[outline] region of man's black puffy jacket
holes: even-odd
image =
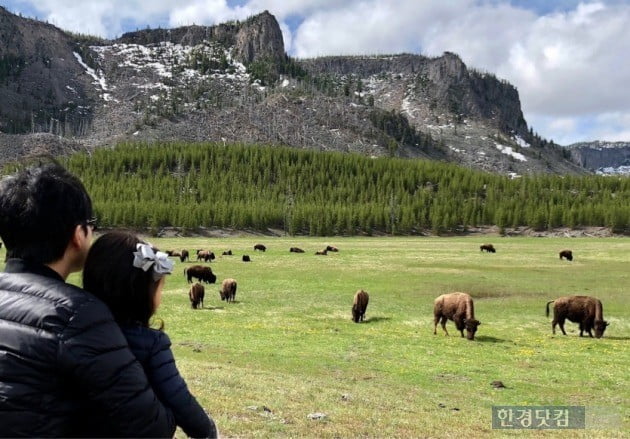
[[[29,266],[21,260],[12,259],[7,262],[5,273],[0,273],[0,436],[7,437],[27,436],[50,437],[93,436],[148,437],[172,437],[175,430],[173,415],[157,399],[141,367],[129,349],[125,338],[106,305],[90,294],[65,282],[56,272],[45,266]],[[82,414],[95,415],[102,420],[109,420],[107,430],[89,431]]]

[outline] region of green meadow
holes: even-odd
[[[210,249],[218,256],[210,265],[219,283],[207,286],[203,309],[191,310],[184,270],[196,262],[176,263],[175,273],[168,278],[159,314],[171,339],[178,366],[193,393],[215,420],[223,437],[405,437],[630,437],[630,299],[630,239],[624,238],[428,237],[275,238],[253,236],[220,238],[147,238],[161,250],[187,250]],[[492,430],[491,407],[507,405],[530,406],[586,406],[587,430]],[[610,324],[602,339],[580,338],[577,324],[566,321],[567,336],[551,334],[551,317],[545,317],[546,302],[568,294],[591,295],[603,301],[604,317]],[[433,300],[442,293],[464,291],[474,298],[476,318],[482,322],[474,342],[461,337],[449,320],[447,338],[440,329],[433,335]],[[364,323],[351,322],[352,295],[361,287],[371,295]],[[233,276],[239,284],[235,304],[220,301],[218,290],[221,279]],[[497,254],[480,253],[479,245],[491,241],[497,249]],[[559,260],[558,252],[565,248],[573,249],[574,261]],[[328,243],[339,248],[339,252],[316,256]],[[265,253],[253,251],[256,242],[268,246]],[[291,246],[303,247],[305,254],[288,253]],[[252,263],[241,262],[243,253],[251,256]],[[493,388],[492,381],[501,381],[506,388]],[[230,248],[235,256],[220,256]],[[80,284],[78,274],[69,280]]]

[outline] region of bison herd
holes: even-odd
[[[564,324],[567,319],[579,325],[581,338],[585,331],[591,337],[601,338],[609,324],[604,320],[602,303],[598,299],[587,296],[566,296],[547,302],[545,315],[549,316],[549,305],[553,304],[552,332],[554,335],[557,324],[560,328],[565,336]],[[462,337],[473,340],[481,322],[475,318],[473,298],[469,294],[460,292],[439,295],[434,301],[434,335],[437,335],[437,327],[440,323],[444,334],[449,336],[446,326],[448,320],[452,320]],[[205,290],[202,283],[213,284],[217,278],[209,266],[193,265],[183,270],[189,284],[195,279],[199,281],[190,286],[189,295],[192,308],[203,308]],[[361,288],[355,293],[351,311],[353,321],[357,323],[363,322],[369,300],[369,294]],[[219,292],[219,299],[234,303],[237,287],[236,279],[228,278],[223,280]],[[197,250],[197,261],[209,262],[215,259],[214,253],[207,250]],[[179,257],[182,262],[189,259],[189,252],[183,249],[181,252],[169,251],[170,256]],[[328,245],[322,250],[314,252],[318,255],[326,255],[330,252],[339,252],[336,247]],[[573,260],[572,250],[563,249],[559,254],[560,259]],[[481,252],[496,253],[495,247],[491,244],[484,244],[479,247]],[[289,253],[306,253],[303,249],[290,246]],[[267,248],[262,244],[255,244],[253,250],[265,252]],[[243,262],[251,262],[250,255],[242,255]],[[222,256],[232,256],[232,250],[222,252]]]

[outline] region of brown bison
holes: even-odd
[[[267,251],[266,250],[266,247],[262,244],[257,244],[255,245],[254,246],[254,251],[259,250],[263,252]]]
[[[195,265],[184,269],[184,273],[187,277],[188,282],[191,283],[193,278],[197,278],[201,282],[205,282],[211,284],[216,282],[216,275],[213,274],[210,267],[206,267],[199,265]]]
[[[230,302],[234,302],[236,294],[237,288],[237,283],[233,278],[228,278],[223,280],[221,287],[219,291],[220,296],[221,300],[225,300],[229,303]]]
[[[243,255],[242,257],[242,261],[245,262],[251,262],[250,256],[248,255]]]
[[[215,259],[216,259],[215,255],[213,252],[206,250],[198,250],[197,253],[197,261],[203,260],[201,261],[209,262]]]
[[[368,305],[369,300],[369,296],[367,292],[361,289],[355,293],[352,309],[352,319],[356,324],[364,320],[364,316]]]
[[[595,337],[601,339],[609,323],[603,320],[603,309],[601,301],[593,297],[585,296],[563,296],[553,301],[549,301],[546,306],[546,316],[549,317],[549,304],[553,303],[554,317],[552,323],[552,333],[555,334],[555,328],[557,323],[565,336],[564,323],[566,319],[579,324],[580,334],[582,338],[584,330],[592,337],[592,329],[595,328]]]
[[[327,251],[333,252],[337,252],[339,251],[338,248],[337,248],[333,246],[328,245],[326,248]]]
[[[573,258],[572,251],[566,249],[559,252],[559,259],[561,260],[564,258],[568,260],[568,261],[572,261]]]
[[[185,262],[183,261],[189,260],[189,254],[188,250],[185,250],[185,249],[181,251],[180,260],[180,262]]]
[[[289,251],[295,253],[304,253],[304,250],[300,248],[296,247],[291,247]]]
[[[224,251],[223,251],[222,255],[225,256],[232,255],[232,253],[231,248],[230,250]]]
[[[205,294],[205,290],[203,285],[199,283],[195,283],[190,287],[189,294],[189,298],[191,302],[191,305],[193,309],[199,308],[203,308],[203,301]]]
[[[314,254],[317,255],[327,255],[328,250],[326,249],[322,250],[324,251],[318,251]]]
[[[481,252],[485,251],[489,253],[496,253],[496,250],[492,244],[484,244],[480,246],[480,250]]]
[[[478,326],[482,323],[475,319],[473,301],[469,294],[458,292],[446,294],[437,297],[434,302],[434,336],[436,333],[438,324],[441,319],[441,325],[446,335],[449,335],[446,329],[446,321],[449,319],[453,321],[456,327],[460,332],[462,337],[464,337],[463,331],[465,328],[467,332],[466,336],[468,340],[474,340],[474,336]]]

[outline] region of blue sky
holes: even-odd
[[[519,91],[525,117],[536,132],[561,144],[593,140],[630,141],[630,89],[627,85],[630,73],[630,0],[269,0],[0,0],[0,4],[13,12],[45,20],[63,29],[114,38],[127,31],[152,27],[173,27],[191,24],[210,25],[234,19],[242,19],[267,9],[276,16],[283,32],[287,53],[296,57],[350,54],[385,54],[406,52],[437,56],[448,50],[457,53],[469,67],[491,72],[515,85]]]

